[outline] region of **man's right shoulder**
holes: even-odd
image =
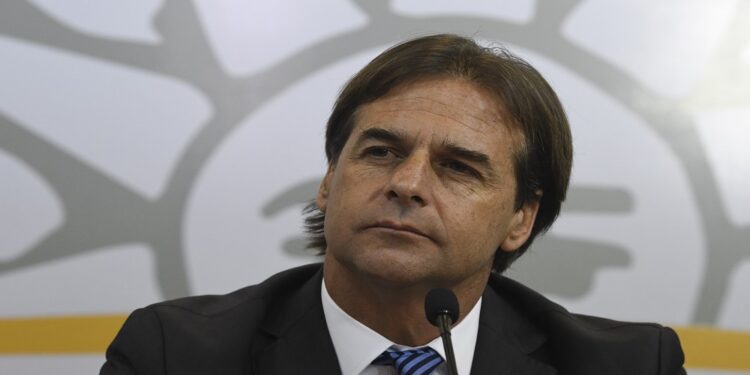
[[[294,294],[320,271],[322,264],[316,263],[289,269],[273,275],[261,283],[245,287],[224,295],[203,295],[186,297],[160,302],[147,306],[146,309],[152,309],[159,313],[168,312],[172,314],[186,313],[210,318],[229,313],[235,309],[252,308],[272,308]]]
[[[116,375],[177,373],[181,374],[206,373],[235,374],[246,373],[245,369],[251,367],[252,354],[267,341],[265,337],[279,327],[291,321],[320,302],[319,288],[322,275],[321,264],[313,264],[281,272],[256,285],[246,287],[225,295],[207,295],[182,298],[158,303],[133,311],[107,350],[107,362],[102,366],[101,374]]]

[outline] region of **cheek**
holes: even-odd
[[[502,242],[507,234],[509,220],[511,216],[510,210],[505,206],[501,204],[473,204],[463,207],[454,202],[450,209],[448,227],[453,229],[454,236],[454,240],[458,241],[457,246],[471,247],[483,255],[492,255]]]
[[[358,209],[364,206],[372,194],[372,186],[371,179],[362,178],[359,173],[351,173],[336,173],[332,178],[327,206],[326,217],[326,227],[331,227],[328,223],[329,219],[336,227],[344,228],[344,224],[350,223],[361,216],[361,211]]]
[[[390,168],[380,166],[364,165],[360,165],[355,168],[351,168],[345,176],[342,176],[343,181],[350,190],[360,191],[377,189],[383,186],[392,177]]]
[[[370,166],[358,166],[348,168],[340,174],[334,175],[334,185],[341,200],[350,203],[354,203],[371,198],[376,192],[380,191],[385,181],[388,181],[389,174],[384,169]]]

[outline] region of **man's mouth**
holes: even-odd
[[[415,226],[409,223],[400,222],[388,220],[379,221],[368,227],[371,228],[380,228],[397,231],[412,233],[426,238],[431,239],[431,237],[421,230]]]

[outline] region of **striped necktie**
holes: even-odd
[[[390,348],[378,356],[372,363],[374,365],[390,365],[396,368],[399,375],[426,375],[431,374],[433,370],[441,364],[444,360],[436,351],[429,347],[400,351]]]

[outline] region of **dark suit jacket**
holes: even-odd
[[[107,360],[100,374],[228,374],[340,374],[340,367],[327,329],[320,298],[322,268],[319,264],[301,267],[280,273],[259,284],[222,296],[191,297],[156,304],[133,312],[107,350]],[[676,334],[670,329],[654,324],[626,323],[570,313],[533,291],[507,278],[493,277],[484,293],[479,330],[471,374],[574,374],[578,375],[657,374],[668,375],[685,373],[682,368],[683,356]]]

